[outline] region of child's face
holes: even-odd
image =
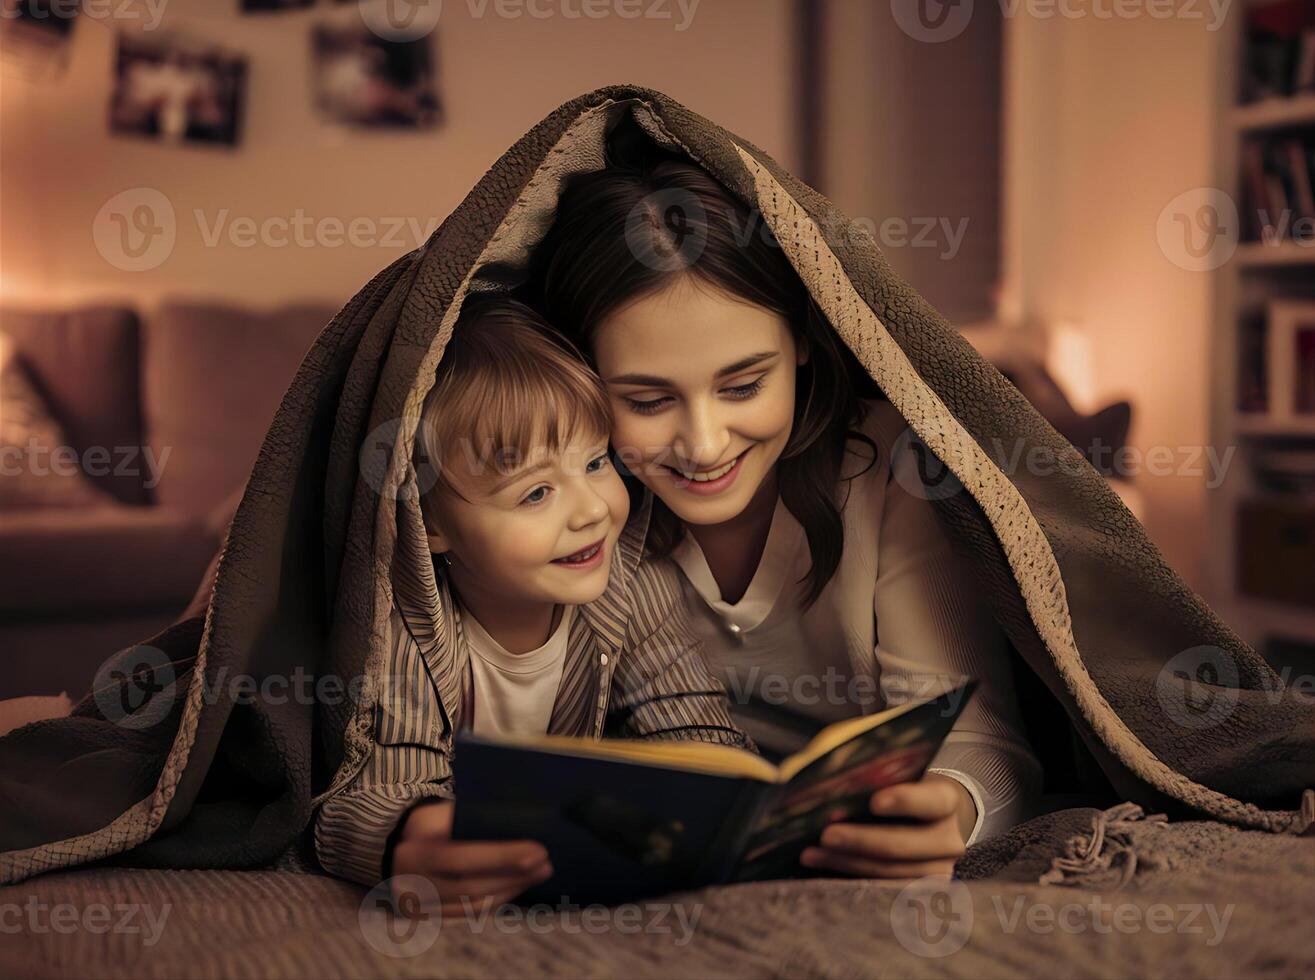
[[[470,455],[457,452],[448,477],[466,499],[445,493],[440,506],[441,526],[428,528],[431,550],[447,553],[458,588],[511,602],[539,602],[578,605],[596,600],[606,589],[613,551],[628,515],[628,493],[607,455],[607,436],[577,436],[555,454],[540,446],[528,454],[523,467],[507,475],[491,465],[468,465]]]

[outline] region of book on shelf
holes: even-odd
[[[1268,409],[1267,325],[1264,309],[1250,311],[1239,316],[1237,334],[1238,356],[1237,367],[1236,409],[1242,413],[1265,413]]]
[[[1248,240],[1272,244],[1283,240],[1315,244],[1315,133],[1307,134],[1284,134],[1250,138],[1243,144],[1241,160],[1242,195],[1246,219],[1244,233]]]
[[[1247,5],[1243,47],[1242,100],[1246,102],[1285,97],[1315,90],[1315,5],[1305,0],[1277,0],[1277,2]]]
[[[1308,146],[1299,139],[1294,137],[1287,139],[1283,145],[1286,156],[1287,167],[1293,189],[1293,207],[1303,217],[1315,219],[1315,193],[1312,189],[1311,156]]]

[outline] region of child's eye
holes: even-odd
[[[632,410],[639,414],[652,414],[660,410],[664,405],[672,400],[669,396],[663,396],[655,399],[643,400],[628,398],[623,399]]]
[[[586,468],[586,472],[590,474],[600,472],[610,465],[610,459],[605,452],[596,457],[587,464]]]
[[[533,489],[522,498],[521,504],[534,504],[541,503],[546,497],[549,490],[548,486],[540,486]]]
[[[759,377],[751,383],[722,389],[734,399],[746,399],[757,395],[764,385],[765,375]]]

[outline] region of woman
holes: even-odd
[[[563,191],[554,225],[535,253],[529,290],[553,324],[591,355],[614,403],[613,445],[624,464],[657,499],[648,541],[652,557],[672,556],[683,572],[684,599],[713,665],[738,705],[750,699],[779,703],[823,724],[941,689],[969,674],[982,684],[924,780],[873,794],[872,811],[900,823],[833,824],[801,860],[813,868],[860,875],[902,877],[949,871],[967,843],[1006,829],[1022,818],[1040,772],[1021,734],[1005,639],[977,597],[925,497],[903,420],[847,352],[764,224],[696,163],[657,149],[634,127],[612,135],[607,168],[575,178]],[[744,720],[761,747],[783,753],[790,747],[782,735]]]

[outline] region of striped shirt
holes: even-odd
[[[336,875],[373,886],[385,875],[388,841],[403,815],[416,803],[431,798],[453,798],[454,733],[470,727],[474,691],[468,643],[457,603],[420,540],[399,536],[392,577],[393,601],[387,632],[388,649],[370,742],[356,773],[334,779],[338,787],[320,804],[313,829],[317,856],[324,869]],[[575,608],[562,677],[548,725],[549,734],[665,740],[698,740],[751,748],[753,744],[732,724],[726,692],[704,663],[701,644],[685,620],[678,575],[671,562],[640,561],[651,505],[646,498],[619,537],[607,588],[598,600]]]

